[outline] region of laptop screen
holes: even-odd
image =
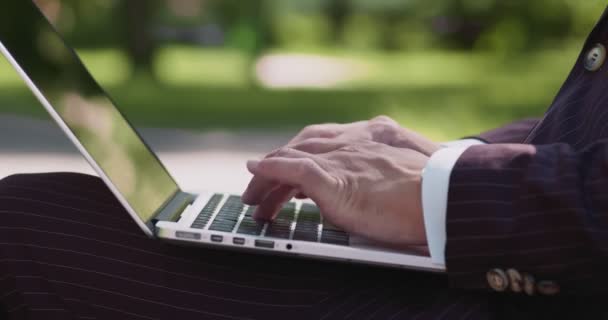
[[[143,221],[148,222],[161,207],[171,199],[180,189],[160,162],[88,72],[74,51],[70,49],[34,4],[29,0],[10,1],[9,10],[0,9],[0,41],[16,62],[23,70],[101,169],[105,175]]]

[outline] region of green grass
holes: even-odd
[[[330,56],[348,59],[364,66],[365,73],[333,90],[266,90],[252,87],[247,84],[247,58],[239,53],[222,50],[205,50],[176,47],[165,49],[159,56],[157,68],[160,81],[156,82],[145,79],[128,80],[126,59],[119,53],[109,50],[80,52],[84,61],[130,119],[138,125],[200,129],[273,129],[292,128],[320,122],[346,122],[369,118],[379,114],[386,114],[395,118],[404,125],[437,139],[450,139],[477,133],[518,118],[542,115],[569,71],[578,52],[577,46],[573,45],[565,48],[535,52],[518,56],[501,57],[481,54],[435,52],[415,52],[399,54],[328,52]],[[4,60],[0,60],[0,112],[44,116],[42,109]]]

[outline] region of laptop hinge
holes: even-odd
[[[178,192],[158,213],[152,220],[153,224],[159,221],[165,221],[174,222],[178,220],[188,205],[192,204],[195,198],[196,197],[192,194],[182,192]]]

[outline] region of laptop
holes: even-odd
[[[47,111],[99,175],[142,231],[150,237],[182,244],[197,245],[225,250],[232,249],[268,254],[277,254],[310,259],[332,260],[428,271],[440,271],[441,267],[432,263],[430,257],[418,253],[385,248],[348,234],[324,221],[317,207],[309,202],[296,201],[287,203],[273,223],[256,222],[252,216],[255,207],[243,204],[239,195],[225,194],[211,190],[196,194],[182,190],[160,161],[84,66],[74,50],[69,47],[31,0],[11,1],[15,12],[0,14],[0,51],[14,68]],[[205,106],[205,98],[201,97],[201,108]]]

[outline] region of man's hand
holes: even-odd
[[[304,142],[305,141],[318,138],[333,139],[339,139],[343,141],[356,141],[361,140],[372,141],[396,147],[413,149],[429,157],[440,148],[439,144],[432,141],[411,130],[402,127],[394,120],[386,116],[379,116],[369,121],[362,121],[346,124],[324,124],[307,126],[302,130],[289,142],[288,146]]]
[[[259,206],[255,214],[258,219],[273,219],[281,206],[293,196],[293,190],[297,190],[309,197],[318,205],[325,219],[348,232],[382,243],[397,246],[426,245],[426,239],[421,201],[421,173],[428,160],[427,156],[414,150],[399,148],[371,141],[343,141],[339,139],[317,139],[312,142],[296,145],[298,148],[287,147],[276,151],[263,160],[248,162],[248,168],[255,176],[280,185],[276,189],[261,193],[256,185],[250,185],[243,198],[246,203]]]
[[[380,116],[368,121],[363,121],[346,124],[328,124],[314,125],[306,127],[287,144],[285,148],[290,148],[313,154],[325,153],[329,141],[345,146],[349,143],[375,142],[399,148],[408,148],[419,152],[427,156],[431,155],[440,148],[438,144],[410,130],[401,127],[397,122],[386,116]],[[243,196],[243,200],[247,203],[254,203],[259,204],[255,217],[273,217],[278,213],[282,204],[295,196],[299,198],[307,198],[306,194],[300,193],[295,189],[289,186],[280,185],[277,181],[267,179],[260,175],[255,175]],[[282,149],[278,149],[267,157],[271,157]]]

